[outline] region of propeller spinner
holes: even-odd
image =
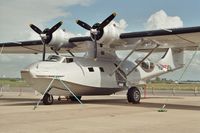
[[[52,34],[61,26],[63,22],[61,21],[59,22],[53,26],[53,27],[49,29],[49,28],[44,29],[43,31],[41,30],[36,26],[32,24],[30,24],[31,29],[33,30],[40,35],[43,45],[43,56],[42,60],[44,61],[45,60],[46,48],[46,44],[47,44],[51,41],[52,37]]]
[[[80,20],[77,20],[76,23],[85,29],[90,31],[91,37],[94,42],[94,57],[96,60],[97,54],[97,40],[98,40],[103,36],[104,30],[103,32],[104,27],[105,27],[115,18],[116,14],[115,12],[113,13],[108,17],[101,23],[97,23],[92,26],[91,26],[84,22]]]

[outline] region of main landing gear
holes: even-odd
[[[53,104],[54,98],[53,100],[53,95],[46,93],[43,98],[43,104],[48,105],[49,105]]]
[[[141,94],[138,88],[136,87],[132,87],[128,89],[127,95],[127,99],[129,103],[133,102],[131,103],[136,104],[140,103]]]
[[[45,105],[49,105],[53,104],[54,100],[53,95],[52,95],[48,93],[46,93],[43,98],[43,104]],[[79,101],[73,96],[68,97],[70,98],[66,98],[69,99],[74,102]],[[78,99],[81,100],[81,96],[77,96]],[[58,97],[58,101],[61,101],[61,97]]]
[[[74,96],[70,96],[69,99],[74,102],[78,101]],[[75,96],[80,100],[81,100],[81,96]]]

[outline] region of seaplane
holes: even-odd
[[[70,98],[73,101],[80,101],[82,96],[101,95],[110,95],[123,90],[127,90],[127,102],[136,104],[140,103],[141,93],[138,85],[150,79],[166,73],[172,72],[183,67],[184,65],[184,51],[188,50],[191,51],[198,50],[200,39],[200,26],[168,29],[151,30],[147,31],[131,32],[123,32],[120,28],[118,24],[112,20],[116,17],[116,13],[112,13],[106,19],[91,26],[85,22],[78,20],[76,22],[79,26],[90,32],[90,35],[86,36],[81,36],[69,37],[65,30],[60,28],[63,22],[61,21],[56,24],[51,28],[47,28],[42,30],[33,24],[30,24],[30,28],[38,34],[41,39],[37,40],[32,40],[12,42],[4,42],[0,43],[1,53],[28,54],[33,54],[42,53],[42,60],[32,64],[21,70],[21,77],[35,89],[43,95],[42,100],[45,105],[53,104],[54,96]],[[157,53],[159,52],[163,53],[163,55],[157,62],[153,62],[148,58],[153,53]],[[131,60],[127,59],[135,52],[145,52],[146,55],[135,60]],[[127,54],[125,58],[119,58],[115,51],[126,50]],[[73,53],[79,53],[84,52],[84,56],[80,57],[77,56]],[[46,53],[52,53],[46,58]],[[68,53],[68,56],[64,55],[62,53]]]

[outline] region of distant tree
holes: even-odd
[[[162,80],[158,77],[156,77],[155,80],[156,82],[160,82]]]

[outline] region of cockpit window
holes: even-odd
[[[73,62],[73,58],[66,58],[66,62],[68,63]]]
[[[63,61],[63,63],[69,63],[73,62],[73,58],[65,58]]]
[[[61,60],[61,57],[54,55],[50,55],[47,59],[47,61],[58,62]]]

